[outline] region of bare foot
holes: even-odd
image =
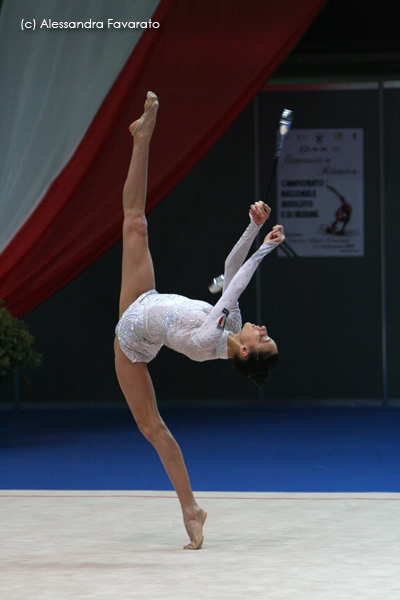
[[[140,118],[132,123],[129,127],[129,131],[135,139],[140,138],[146,138],[150,139],[156,122],[156,115],[159,104],[157,96],[152,92],[149,91],[144,105],[144,112]]]
[[[184,549],[188,549],[193,550],[201,549],[204,540],[203,531],[203,526],[207,517],[207,513],[200,508],[195,519],[185,522],[186,529],[191,541],[188,545],[184,546]]]

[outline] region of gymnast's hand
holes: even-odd
[[[273,231],[269,232],[267,236],[265,237],[264,242],[276,242],[279,244],[285,240],[284,230],[282,225],[275,225],[272,230]]]
[[[250,210],[249,213],[251,217],[256,225],[261,226],[269,217],[271,212],[271,208],[261,200],[250,206]]]

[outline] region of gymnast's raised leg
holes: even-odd
[[[119,310],[119,317],[142,293],[155,288],[155,283],[153,265],[148,245],[145,211],[147,187],[147,174],[149,146],[155,124],[158,107],[157,97],[149,91],[142,117],[130,125],[129,130],[133,137],[133,151],[128,173],[123,192],[123,208],[124,212],[122,274]],[[155,448],[172,483],[180,501],[186,529],[191,541],[185,549],[200,549],[203,542],[202,528],[207,515],[197,504],[194,498],[181,450],[159,414],[153,386],[146,363],[140,362],[132,363],[121,350],[117,338],[115,344],[115,363],[118,380],[125,397],[140,431]]]

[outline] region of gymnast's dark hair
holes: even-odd
[[[234,365],[237,371],[243,375],[251,379],[255,384],[260,386],[264,385],[268,374],[274,370],[276,366],[278,358],[278,353],[260,352],[252,349],[246,358],[242,358],[237,355],[233,358]]]

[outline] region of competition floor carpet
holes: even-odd
[[[396,409],[306,409],[300,410],[232,409],[164,410],[163,415],[182,447],[199,503],[208,511],[203,549],[198,553],[181,549],[186,541],[179,506],[155,454],[136,431],[126,408],[107,410],[3,411],[0,444],[0,513],[2,536],[0,547],[0,597],[10,600],[30,599],[52,600],[101,598],[230,599],[264,598],[284,600],[400,598],[400,442],[400,411]]]

